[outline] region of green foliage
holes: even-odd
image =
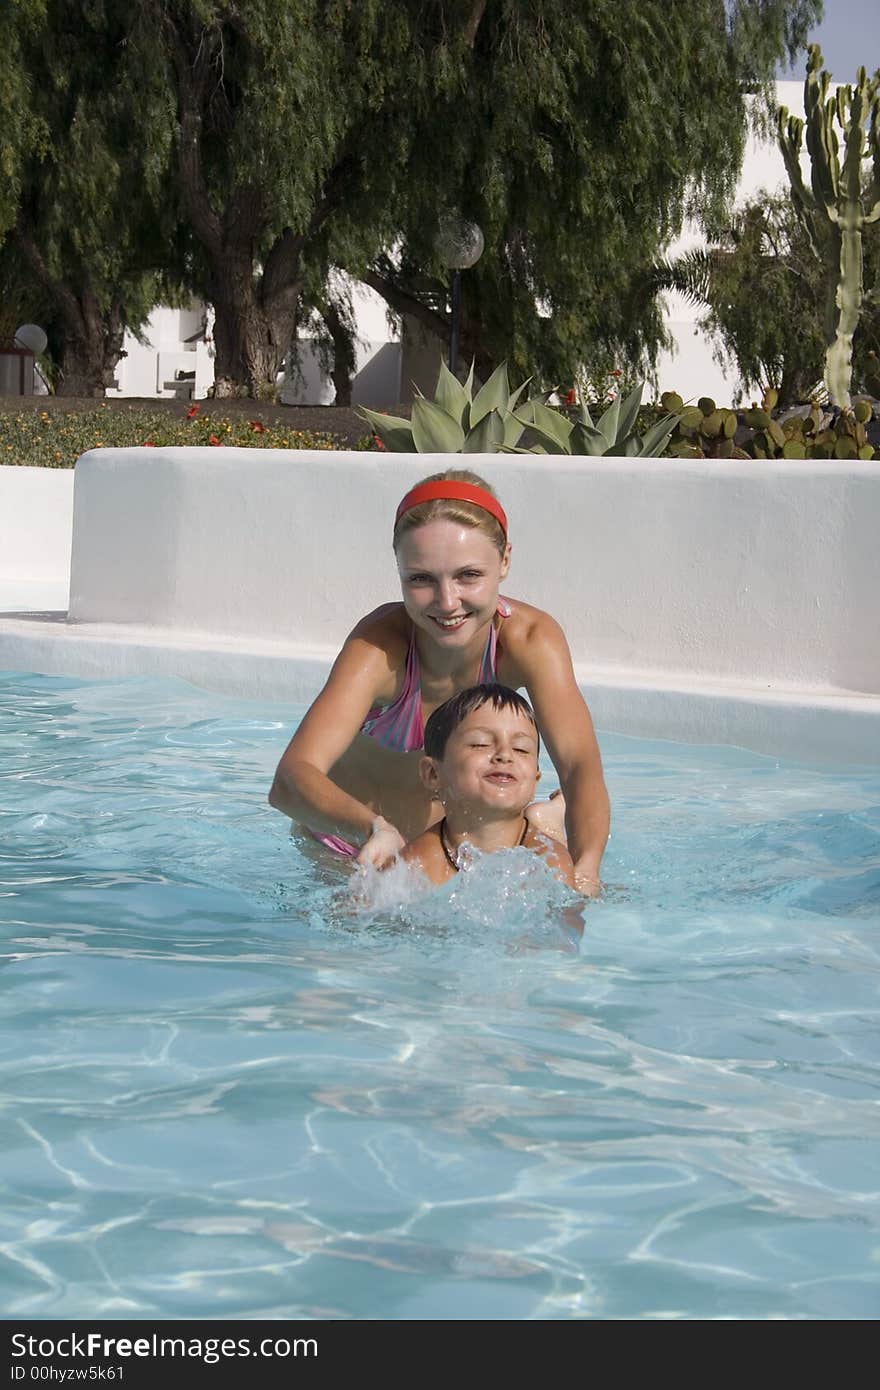
[[[862,236],[864,228],[880,219],[880,69],[870,81],[864,67],[860,68],[855,86],[839,86],[834,96],[829,95],[830,75],[822,69],[821,49],[813,43],[809,52],[804,93],[806,121],[789,115],[785,107],[779,110],[778,135],[795,205],[816,256],[824,267],[826,284],[825,341],[825,382],[831,401],[845,411],[850,405],[853,336],[859,321],[863,299]],[[807,189],[800,166],[801,144],[805,129],[811,164],[811,187]],[[865,182],[862,169],[864,159],[873,158],[873,174]],[[845,155],[841,162],[836,127],[840,127]]]
[[[515,412],[516,418],[529,429],[530,434],[538,436],[539,442],[527,448],[510,448],[508,452],[561,454],[585,456],[655,457],[662,453],[678,418],[676,413],[670,412],[651,424],[643,435],[637,432],[644,384],[639,384],[624,399],[618,394],[595,424],[585,403],[580,408],[579,418],[573,422],[563,412],[536,401],[527,402]]]
[[[442,362],[433,401],[428,401],[420,392],[413,404],[411,420],[361,408],[358,414],[369,423],[382,447],[391,452],[449,453],[478,453],[497,452],[516,444],[523,432],[524,424],[514,408],[528,381],[511,393],[508,379],[506,363],[502,363],[474,396],[474,364],[464,384],[460,383]]]
[[[738,427],[737,415],[732,409],[718,408],[712,398],[701,398],[697,405],[685,404],[677,394],[666,392],[661,399],[661,404],[678,418],[670,437],[667,452],[670,456],[682,458],[716,458],[747,457],[746,453],[734,442]]]
[[[472,50],[459,48],[460,88],[434,96],[435,118],[411,153],[412,176],[398,191],[396,206],[403,236],[401,251],[378,265],[372,283],[400,313],[415,305],[430,310],[419,319],[442,336],[445,316],[433,308],[449,281],[433,247],[439,212],[458,209],[482,227],[487,246],[478,264],[462,276],[462,345],[484,376],[500,359],[545,387],[571,379],[574,363],[593,366],[610,357],[639,375],[664,336],[656,299],[637,294],[645,269],[679,228],[685,211],[715,225],[738,177],[747,121],[744,82],[767,84],[784,49],[801,43],[819,4],[754,3],[670,5],[663,0],[634,0],[579,6],[548,2],[504,7],[487,7]]]
[[[683,458],[793,459],[824,458],[871,460],[876,453],[868,441],[866,427],[872,416],[871,405],[865,400],[857,401],[853,410],[835,415],[814,404],[808,411],[779,420],[774,417],[778,396],[775,390],[769,389],[764,393],[760,407],[754,405],[740,414],[725,408],[718,408],[711,398],[703,398],[695,405],[686,405],[677,393],[665,392],[660,402],[666,409],[678,413],[678,423],[669,440],[669,456]]]
[[[14,223],[0,254],[0,283],[46,327],[63,389],[75,394],[99,394],[111,380],[126,326],[137,331],[158,299],[168,299],[170,268],[176,248],[176,224],[167,207],[163,180],[175,117],[167,91],[130,41],[134,22],[121,2],[83,4],[80,0],[46,0],[44,23],[19,26],[16,34],[20,64],[27,77],[29,115],[47,137],[18,153]]]
[[[33,109],[34,77],[25,59],[26,44],[42,37],[46,15],[46,0],[6,0],[0,8],[0,242],[14,223],[21,189],[22,165],[31,152],[45,148],[48,140],[48,130],[43,120]]]
[[[474,363],[462,385],[442,362],[433,402],[419,395],[413,404],[411,421],[362,408],[358,413],[372,426],[377,444],[392,452],[446,453],[484,453],[491,452],[561,454],[585,456],[653,456],[661,452],[677,418],[672,413],[648,424],[643,435],[638,433],[643,387],[641,383],[623,399],[618,395],[594,425],[588,406],[582,405],[575,421],[563,409],[552,408],[542,396],[517,404],[529,381],[510,392],[506,363],[501,364],[474,396]],[[522,447],[518,442],[525,432],[534,442]]]
[[[487,241],[483,258],[463,276],[462,345],[485,379],[499,360],[544,383],[571,379],[574,363],[593,364],[611,354],[634,369],[664,338],[659,308],[635,295],[641,276],[690,210],[716,222],[738,173],[746,126],[745,85],[771,83],[778,61],[797,50],[820,7],[819,0],[755,0],[669,5],[666,0],[620,0],[574,7],[560,0],[522,0],[503,4],[312,0],[8,0],[0,26],[1,176],[0,218],[8,223],[19,194],[48,271],[63,286],[70,257],[91,276],[59,317],[65,342],[78,315],[91,321],[92,356],[104,331],[111,351],[124,323],[137,322],[145,282],[159,258],[168,282],[189,288],[215,305],[218,390],[269,390],[294,332],[299,304],[320,306],[334,266],[370,281],[397,314],[412,311],[445,338],[447,277],[434,245],[439,217],[459,209],[480,223]]]
[[[20,465],[59,468],[73,468],[77,458],[89,449],[104,447],[235,447],[333,450],[344,446],[330,433],[289,429],[281,425],[230,417],[195,407],[190,417],[176,417],[161,409],[103,403],[93,411],[24,411],[0,414],[0,465]]]
[[[724,235],[709,248],[688,253],[671,262],[660,262],[654,271],[656,288],[678,290],[706,310],[698,325],[715,339],[717,360],[725,366],[732,362],[743,382],[745,395],[759,394],[768,386],[777,390],[781,408],[808,401],[821,385],[825,349],[823,268],[812,251],[807,234],[790,198],[762,192],[737,211]],[[880,395],[877,352],[880,347],[880,296],[877,292],[880,267],[880,222],[865,227],[863,237],[865,293],[860,321],[853,340],[853,383],[855,390]]]

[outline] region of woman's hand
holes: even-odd
[[[594,872],[582,869],[575,863],[574,870],[574,880],[576,889],[584,896],[591,898],[600,896],[602,891],[602,884],[599,878]]]
[[[400,832],[383,817],[378,816],[373,821],[370,835],[358,853],[355,862],[361,865],[369,864],[380,870],[388,867],[404,847],[406,842]]]

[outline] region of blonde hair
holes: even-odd
[[[482,531],[504,557],[507,546],[507,539],[501,526],[495,517],[476,504],[460,500],[441,498],[420,503],[402,514],[395,524],[393,536],[393,547],[396,552],[404,534],[437,519],[449,520]],[[449,469],[421,479],[414,487],[433,482],[463,482],[481,488],[493,497],[497,496],[493,488],[481,477],[472,471],[464,469]]]

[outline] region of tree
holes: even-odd
[[[23,55],[23,41],[42,32],[45,19],[45,0],[8,0],[0,10],[0,243],[14,221],[21,185],[22,163],[29,153],[46,141],[46,132],[42,122],[32,109],[33,81]]]
[[[373,0],[354,5],[305,0],[139,0],[145,39],[160,52],[177,104],[176,180],[183,209],[199,243],[204,293],[216,308],[217,391],[269,392],[295,327],[301,294],[315,304],[333,265],[369,280],[397,311],[411,311],[442,330],[446,323],[412,287],[428,278],[442,291],[444,276],[432,242],[440,213],[461,208],[482,224],[487,244],[482,262],[465,279],[463,343],[488,365],[501,356],[545,376],[562,375],[601,340],[635,357],[663,334],[656,306],[634,321],[629,291],[634,267],[647,265],[691,206],[716,216],[737,177],[746,122],[743,82],[770,81],[777,61],[799,48],[820,0],[699,0],[686,7],[646,0],[572,8],[560,0],[399,0],[392,7]]]
[[[678,289],[706,310],[699,327],[716,338],[720,363],[733,362],[747,392],[760,395],[767,386],[777,390],[780,409],[803,402],[821,385],[826,347],[824,327],[825,303],[824,272],[812,249],[804,225],[787,195],[762,193],[739,209],[722,237],[707,249],[686,253],[673,262],[658,264],[653,289]],[[880,335],[880,223],[866,228],[863,236],[865,292],[861,318],[854,340],[853,373],[856,389],[878,394],[877,367]]]
[[[46,0],[42,23],[23,22],[16,32],[19,60],[29,80],[30,126],[43,134],[19,150],[15,174],[16,193],[7,241],[0,251],[0,275],[17,289],[17,297],[39,306],[58,367],[58,393],[72,395],[103,395],[121,354],[125,327],[138,330],[158,298],[169,298],[169,246],[177,235],[174,217],[163,197],[162,178],[169,156],[174,116],[167,90],[146,73],[128,45],[126,7],[112,0],[77,3],[73,0]]]
[[[420,141],[416,175],[401,185],[397,207],[403,233],[400,249],[377,260],[364,278],[399,312],[412,312],[426,327],[445,337],[444,275],[432,246],[439,208],[456,208],[480,224],[487,240],[483,258],[463,276],[462,358],[475,356],[484,376],[499,359],[507,358],[516,373],[535,373],[544,386],[571,381],[576,365],[612,357],[642,366],[664,339],[657,298],[640,293],[646,271],[689,213],[711,229],[720,226],[739,172],[748,120],[746,97],[758,87],[768,97],[777,59],[798,49],[819,5],[703,2],[685,6],[639,0],[574,7],[547,0],[541,4],[482,5],[470,52],[462,38],[454,59],[462,78],[450,102],[437,103]]]
[[[408,30],[397,23],[398,8],[371,0],[355,5],[305,0],[252,0],[246,7],[220,0],[134,0],[141,19],[137,41],[161,64],[176,104],[176,137],[173,165],[178,200],[198,245],[193,281],[215,308],[216,394],[270,394],[295,331],[301,294],[312,304],[320,302],[331,265],[364,260],[391,229],[385,194],[391,181],[369,169],[365,153],[396,159],[391,123],[404,87]]]
[[[462,347],[485,371],[500,358],[551,383],[569,378],[579,362],[614,351],[634,360],[660,343],[663,328],[657,306],[633,296],[640,276],[691,209],[716,222],[738,173],[746,125],[745,84],[769,83],[778,60],[798,49],[821,0],[694,0],[685,7],[658,0],[590,1],[574,8],[560,0],[252,0],[47,0],[47,55],[28,49],[32,84],[68,98],[45,107],[55,149],[71,140],[70,170],[51,158],[33,171],[26,219],[43,217],[47,181],[71,245],[89,247],[82,270],[101,274],[93,298],[111,315],[115,289],[143,266],[145,247],[215,306],[217,393],[271,393],[303,304],[320,305],[333,267],[374,283],[396,312],[413,312],[445,334],[445,274],[433,243],[440,215],[460,211],[481,224],[487,245],[479,265],[464,277]],[[98,347],[81,296],[77,314],[68,301],[67,332]],[[189,242],[167,229],[176,214],[188,226]],[[327,330],[342,343],[348,329],[339,316]],[[132,311],[123,299],[109,332]],[[82,15],[83,37],[69,19],[73,10]],[[78,138],[63,124],[78,115]],[[149,232],[151,214],[166,230]]]

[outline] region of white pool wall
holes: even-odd
[[[468,460],[495,486],[507,509],[514,549],[506,590],[554,614],[566,631],[575,662],[607,668],[880,694],[880,468],[874,463],[819,465],[814,462],[639,460],[532,459],[487,455]],[[93,451],[77,464],[70,616],[76,622],[136,623],[184,632],[236,635],[315,646],[339,644],[360,614],[399,595],[390,535],[395,506],[410,483],[448,461],[444,458],[208,449],[156,451],[145,467],[142,450]]]
[[[74,476],[72,470],[19,466],[0,467],[0,608],[17,610],[67,608],[71,559]]]
[[[621,732],[745,746],[788,755],[880,762],[880,467],[873,463],[579,459],[487,455],[460,459],[493,482],[507,508],[514,550],[505,592],[552,612],[569,636],[577,676],[600,727]],[[412,482],[449,464],[448,456],[160,448],[91,451],[76,468],[69,619],[0,620],[0,667],[99,676],[176,675],[228,693],[302,701],[318,690],[338,646],[360,615],[400,595],[389,537],[395,506]]]

